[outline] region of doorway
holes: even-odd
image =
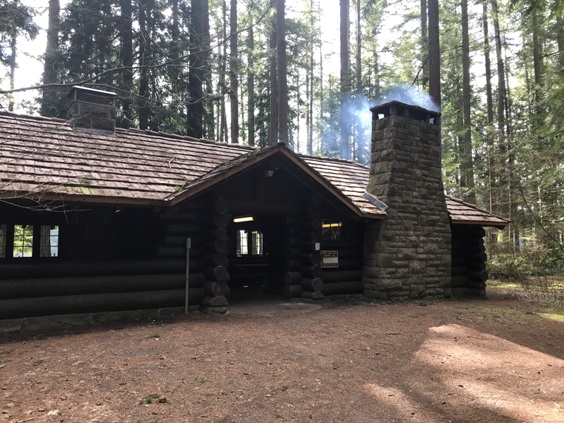
[[[229,234],[229,266],[231,295],[232,299],[269,296],[281,296],[283,289],[283,275],[285,267],[287,244],[286,218],[282,215],[253,215],[249,214],[235,217],[230,227]]]

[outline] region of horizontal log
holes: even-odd
[[[176,223],[168,225],[167,230],[168,234],[181,235],[195,233],[197,233],[203,230],[203,225],[199,223]]]
[[[316,242],[321,242],[321,231],[316,231],[310,230],[308,231],[303,231],[302,234],[302,238],[303,238],[305,242],[315,243]]]
[[[474,271],[468,272],[468,278],[470,281],[483,282],[487,281],[488,277],[488,272],[485,270],[481,271]]]
[[[213,204],[213,211],[219,215],[226,214],[229,212],[229,205],[227,201],[223,199],[219,198],[221,199],[216,199]]]
[[[173,212],[159,214],[161,219],[166,222],[191,222],[197,220],[201,220],[203,215],[194,211],[188,212],[190,211],[180,211],[175,213]],[[176,210],[175,208],[170,210]]]
[[[324,283],[330,283],[350,281],[362,281],[362,272],[359,270],[347,270],[327,269],[323,269],[322,275],[321,277]]]
[[[354,280],[352,281],[341,282],[333,283],[326,283],[324,280],[322,291],[324,295],[337,295],[358,294],[363,293],[364,289],[364,284],[360,281]]]
[[[362,267],[362,258],[360,257],[348,258],[343,258],[339,257],[339,269],[346,270],[361,269]]]
[[[203,299],[202,304],[203,306],[212,307],[223,307],[228,305],[228,303],[227,298],[226,298],[222,296],[218,296],[214,297],[207,296]]]
[[[69,262],[59,261],[55,262],[2,264],[2,268],[0,272],[0,279],[47,277],[70,276],[92,276],[148,274],[180,273],[185,271],[185,259],[162,259],[160,260],[130,261],[109,262],[105,261],[99,262]]]
[[[311,264],[312,265],[320,265],[321,263],[321,254],[318,252],[310,252],[306,253],[302,253],[301,255],[301,259],[303,264],[307,265]]]
[[[309,207],[306,211],[306,216],[311,219],[320,219],[321,217],[321,211],[319,207]]]
[[[283,277],[284,283],[290,285],[300,284],[302,277],[302,276],[301,272],[299,272],[285,271]]]
[[[322,275],[322,270],[321,266],[317,265],[313,265],[309,266],[301,266],[300,268],[301,274],[302,272],[303,277],[310,278],[320,278]]]
[[[323,240],[321,245],[323,250],[331,250],[352,249],[362,249],[362,243],[358,240]]]
[[[215,228],[220,228],[225,229],[230,222],[231,218],[231,214],[223,214],[219,215],[214,215],[212,221],[213,224]]]
[[[361,248],[339,248],[341,249],[337,249],[339,255],[339,259],[343,259],[354,258],[359,259],[361,260],[363,256],[363,252]]]
[[[324,285],[322,279],[318,278],[303,278],[301,281],[301,285],[304,290],[313,291],[321,291]]]
[[[321,197],[319,195],[315,194],[309,196],[309,203],[313,206],[317,207],[321,206],[322,202],[323,202]]]
[[[460,288],[467,287],[469,283],[469,278],[465,275],[453,275],[451,278],[451,286],[454,288]]]
[[[216,253],[212,254],[210,254],[206,255],[206,264],[213,267],[218,266],[222,266],[227,267],[228,265],[228,260],[226,254]]]
[[[475,262],[473,263],[468,263],[467,266],[468,270],[471,271],[485,271],[486,269],[486,263],[482,262]]]
[[[213,281],[224,282],[229,282],[230,278],[229,272],[225,266],[216,266],[214,267],[209,267],[204,270],[204,274],[207,280]]]
[[[223,296],[224,297],[228,297],[230,293],[230,289],[228,285],[224,282],[210,281],[206,281],[204,284],[204,291],[206,296],[215,297]]]
[[[227,254],[228,247],[227,246],[227,242],[223,241],[212,241],[207,244],[207,246],[209,250],[212,254],[216,253],[223,254]]]
[[[225,242],[228,240],[228,236],[227,231],[225,228],[217,228],[213,230],[213,236],[215,241],[218,241]]]
[[[467,267],[464,265],[462,266],[453,266],[451,269],[451,275],[455,276],[462,275],[466,275],[468,271]]]
[[[157,255],[160,257],[164,257],[177,258],[184,257],[186,254],[186,249],[184,246],[180,247],[159,246],[157,250]]]
[[[288,250],[288,254],[291,259],[301,259],[302,252],[302,248],[301,247],[297,247],[295,248],[289,248]]]
[[[0,319],[53,315],[58,314],[118,311],[184,306],[185,296],[185,289],[177,290],[107,293],[83,295],[73,295],[27,298],[9,299],[0,300]],[[204,298],[203,288],[189,290],[189,305],[199,305]]]
[[[185,288],[185,274],[163,274],[161,275],[124,275],[93,277],[78,276],[74,277],[63,277],[28,279],[17,279],[0,281],[0,299],[66,295],[73,295],[118,292],[127,292],[181,289]],[[204,275],[199,273],[189,275],[190,288],[201,288],[204,283]]]
[[[322,219],[318,218],[310,218],[303,221],[303,229],[316,232],[316,233],[321,231],[322,223]]]
[[[324,294],[320,291],[313,291],[315,292],[307,291],[303,291],[301,295],[303,299],[304,298],[318,300],[318,299],[322,299],[324,298]]]
[[[183,247],[185,248],[187,236],[182,236],[168,235],[170,236],[166,236],[164,241],[164,245],[168,247]]]
[[[301,260],[297,259],[289,259],[285,260],[285,268],[291,271],[299,271],[301,264]]]
[[[303,288],[299,285],[285,285],[283,289],[283,293],[284,297],[288,299],[293,298],[297,298],[301,296],[303,291]]]

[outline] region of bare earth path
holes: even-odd
[[[0,335],[0,422],[404,422],[564,422],[564,321],[546,318],[533,305],[494,295],[491,300],[455,301],[432,301],[424,303],[372,304],[365,302],[355,304],[331,303],[306,314],[263,316],[180,316],[156,322],[148,321],[66,328],[47,332],[28,332]]]

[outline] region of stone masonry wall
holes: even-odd
[[[372,153],[369,185],[366,190],[388,205],[386,220],[367,223],[365,238],[363,280],[365,296],[373,298],[414,298],[428,296],[450,296],[451,284],[451,241],[450,224],[444,196],[441,171],[440,125],[431,123],[429,119],[419,120],[392,114],[378,120],[378,113],[373,111]],[[410,110],[404,110],[401,114],[407,114]]]

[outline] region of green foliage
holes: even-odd
[[[34,13],[31,7],[23,5],[20,0],[5,0],[0,3],[0,63],[7,66],[9,65],[11,53],[7,51],[11,46],[12,38],[24,33],[28,38],[33,39],[38,35],[38,25],[33,21]]]

